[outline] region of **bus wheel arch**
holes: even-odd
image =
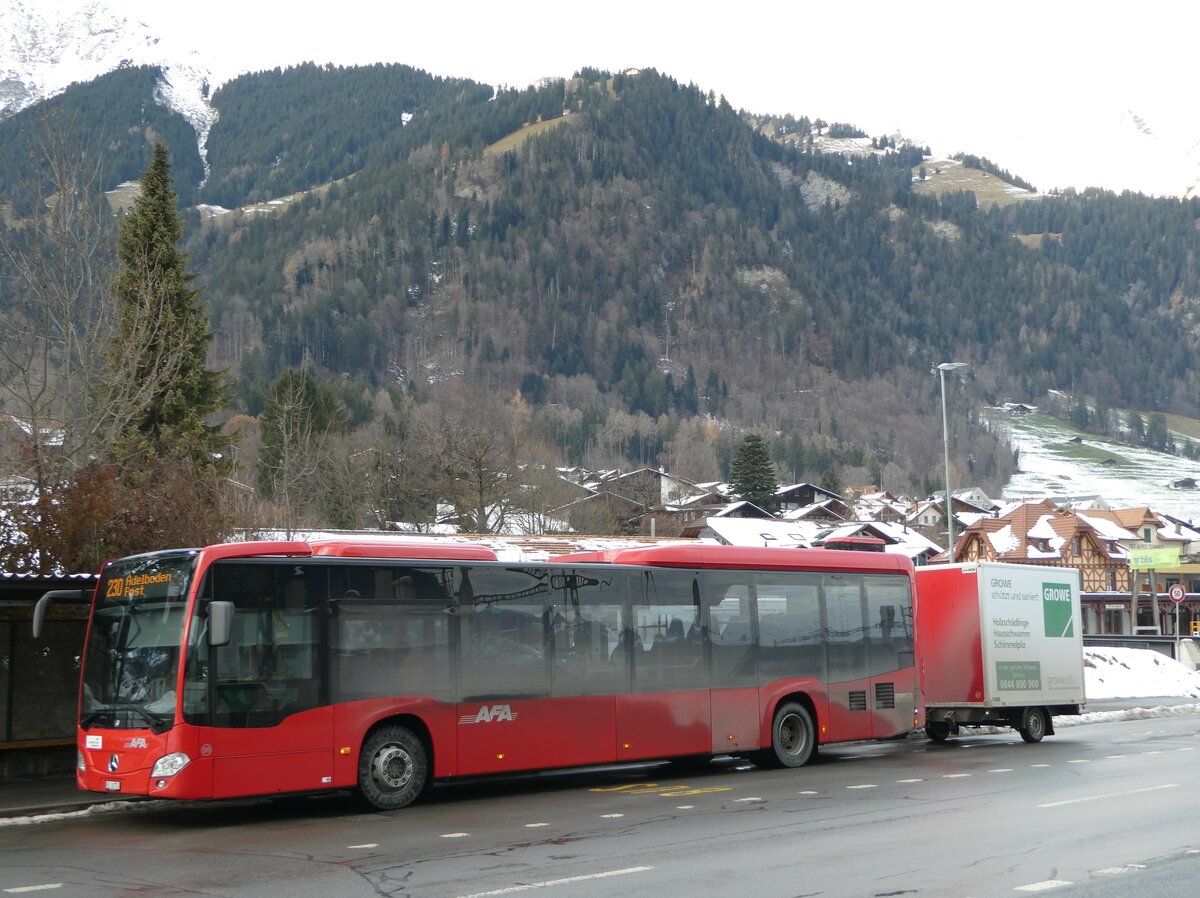
[[[419,719],[406,716],[399,716],[380,721],[369,730],[364,737],[357,763],[357,794],[367,805],[376,810],[397,810],[415,801],[426,789],[431,779],[433,759],[428,731]]]

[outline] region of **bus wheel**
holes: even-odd
[[[951,734],[951,724],[947,721],[933,721],[927,723],[925,730],[926,734],[930,740],[939,743],[945,742]]]
[[[396,810],[411,804],[424,789],[429,775],[427,755],[423,744],[411,730],[401,726],[386,726],[372,731],[364,742],[360,755],[358,769],[358,791],[365,802],[376,810]]]
[[[815,747],[815,733],[813,723],[808,711],[798,702],[788,702],[779,707],[774,717],[772,732],[772,751],[776,762],[783,767],[801,767],[810,759]]]
[[[1026,708],[1022,715],[1021,726],[1017,729],[1023,740],[1028,743],[1036,743],[1041,741],[1047,731],[1047,718],[1045,710],[1041,708]]]

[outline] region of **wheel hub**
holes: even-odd
[[[388,745],[381,748],[375,756],[372,767],[375,779],[381,786],[393,790],[400,790],[408,784],[413,775],[412,757],[402,747],[395,745]]]
[[[781,720],[779,726],[779,739],[781,747],[788,755],[796,755],[803,749],[805,740],[804,727],[798,717],[790,715]]]

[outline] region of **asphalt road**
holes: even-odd
[[[694,772],[658,764],[442,786],[417,806],[387,814],[362,813],[345,797],[195,804],[144,803],[65,820],[0,828],[0,895],[32,893],[93,898],[133,895],[450,898],[535,894],[544,898],[619,896],[917,896],[981,898],[1047,893],[1063,896],[1194,898],[1200,881],[1200,716],[1091,724],[1063,729],[1039,745],[1026,745],[1014,734],[967,736],[939,746],[923,739],[823,748],[818,760],[802,770],[763,770],[726,758]]]

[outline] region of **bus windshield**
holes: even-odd
[[[197,554],[189,553],[157,553],[115,561],[105,567],[97,590],[84,663],[80,724],[85,730],[93,726],[150,728],[159,733],[173,725],[176,678],[179,660],[187,593]]]

